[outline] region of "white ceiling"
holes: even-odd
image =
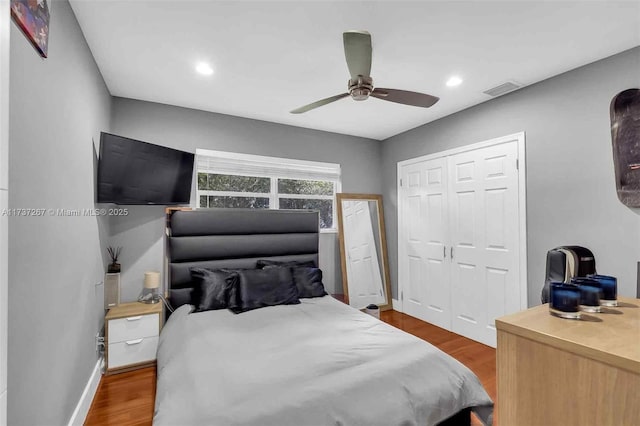
[[[490,99],[483,91],[509,80],[528,85],[633,47],[640,44],[640,1],[507,2],[413,1],[356,2],[302,1],[172,1],[152,0],[107,1],[71,0],[72,7],[112,95],[168,104],[381,140]],[[442,98],[430,109],[406,106],[371,98],[362,103],[347,98],[304,114],[294,115],[287,111],[311,102],[345,92],[349,75],[343,53],[342,32],[351,29],[366,29],[372,34],[373,53],[372,76],[378,86],[424,92]],[[197,61],[209,61],[216,72],[212,77],[201,76],[193,70]],[[448,88],[444,83],[454,73],[465,79],[460,87]]]

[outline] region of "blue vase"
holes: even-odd
[[[589,278],[583,277],[571,278],[571,282],[579,287],[580,291],[580,310],[587,312],[596,313],[601,312],[600,303],[601,299],[603,296],[603,292],[602,287],[599,281]]]
[[[588,275],[587,277],[598,281],[601,285],[603,292],[603,296],[600,302],[602,306],[617,306],[617,278],[612,276],[600,275],[594,274],[592,275]]]
[[[554,282],[549,283],[549,308],[550,314],[563,318],[574,319],[580,319],[580,290],[578,286],[570,283]]]

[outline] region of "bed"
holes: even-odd
[[[299,303],[264,307],[237,314],[225,308],[192,313],[195,288],[191,276],[191,268],[222,269],[253,269],[260,260],[318,262],[318,213],[301,211],[208,209],[174,212],[168,221],[167,251],[168,255],[169,299],[176,310],[168,319],[160,336],[157,359],[157,384],[154,419],[155,425],[364,425],[469,425],[471,409],[486,424],[491,424],[493,403],[475,375],[459,362],[428,343],[348,306],[330,296],[301,298]]]

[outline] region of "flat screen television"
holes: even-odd
[[[124,137],[102,132],[100,142],[100,151],[98,163],[97,194],[97,203],[111,203],[127,205],[171,205],[188,204],[190,200],[194,160],[194,154]]]

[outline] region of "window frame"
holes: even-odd
[[[320,233],[337,233],[337,205],[336,194],[341,192],[341,166],[337,163],[331,163],[247,154],[201,149],[196,149],[196,163],[194,169],[194,177],[195,195],[194,200],[191,204],[191,208],[209,208],[200,206],[200,196],[219,196],[269,198],[269,209],[280,210],[280,198],[292,199],[332,200],[332,207],[333,223],[331,228],[320,228]],[[270,193],[226,191],[200,190],[198,186],[198,173],[218,174],[270,178]],[[278,179],[323,181],[333,183],[333,195],[290,194],[278,192]],[[201,167],[204,162],[207,166]]]

